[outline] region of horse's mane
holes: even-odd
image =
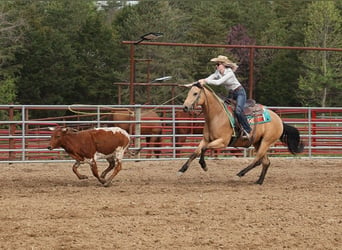
[[[215,92],[208,84],[204,84],[206,85],[203,85],[203,87],[210,91],[217,100],[224,106],[224,102]]]
[[[218,101],[225,111],[227,115],[232,127],[234,128],[235,125],[234,124],[233,120],[234,120],[233,116],[229,111],[227,108],[227,107],[222,99],[222,98],[219,97],[211,87],[207,84],[203,85],[204,89],[205,88],[213,94],[214,98]],[[235,131],[233,128],[234,134],[235,137]]]

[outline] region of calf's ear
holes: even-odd
[[[55,127],[48,127],[49,130],[54,131],[55,129]]]

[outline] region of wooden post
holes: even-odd
[[[129,90],[130,94],[130,105],[134,105],[135,104],[134,91],[135,73],[135,68],[134,51],[134,44],[131,44],[130,49],[130,86]]]
[[[253,72],[254,74],[254,54],[255,48],[250,48],[250,55],[249,72],[249,92],[248,97],[249,99],[253,99],[254,77]]]

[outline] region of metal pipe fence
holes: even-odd
[[[198,144],[202,135],[200,131],[204,123],[203,117],[177,117],[182,107],[178,105],[165,105],[159,106],[149,105],[13,105],[0,105],[0,163],[69,161],[73,160],[61,148],[51,151],[46,148],[51,134],[49,127],[60,126],[68,126],[79,130],[100,127],[128,125],[128,131],[133,139],[129,149],[143,148],[137,156],[124,160],[164,160],[185,159],[192,153]],[[305,145],[305,151],[296,157],[321,158],[342,158],[342,108],[294,107],[267,107],[277,113],[285,122],[298,128]],[[252,157],[254,150],[253,146],[247,149],[227,147],[219,150],[211,150],[207,152],[207,157],[212,158],[246,157]],[[278,142],[269,149],[270,156],[283,157],[293,157],[282,143]],[[132,113],[129,120],[114,120],[112,114],[116,109],[131,109]],[[143,112],[156,112],[158,117],[142,116]],[[151,138],[159,139],[152,143]],[[185,133],[179,130],[186,129]]]

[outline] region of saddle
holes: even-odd
[[[245,104],[244,109],[244,114],[246,117],[250,125],[254,125],[262,123],[266,123],[271,121],[271,118],[268,109],[261,104],[256,103],[256,101],[252,99],[248,99]],[[241,124],[239,123],[234,111],[236,107],[236,101],[230,98],[227,98],[223,100],[227,111],[230,115],[228,115],[231,122],[232,126],[234,129],[234,134],[232,138],[232,140],[229,145],[233,146],[237,139],[243,135],[243,130]]]
[[[250,116],[254,117],[260,115],[262,115],[264,112],[264,106],[260,104],[256,103],[257,102],[253,99],[248,99],[245,104],[244,107],[244,115],[246,116]],[[226,98],[224,102],[234,110],[235,110],[236,106],[236,101],[230,98]]]

